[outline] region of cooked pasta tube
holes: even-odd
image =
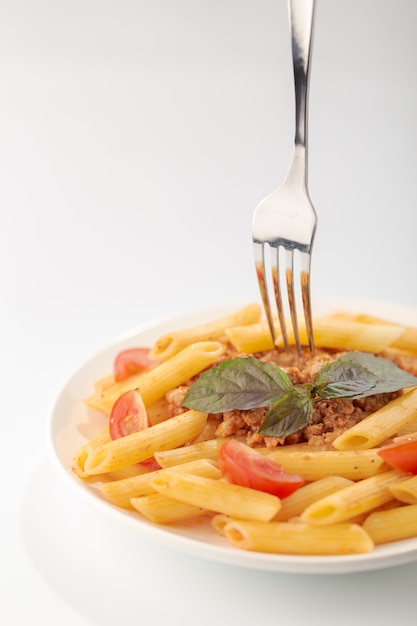
[[[211,524],[214,529],[219,534],[224,536],[224,529],[227,523],[231,522],[234,518],[228,515],[227,515],[220,513],[218,514],[217,514],[212,517]]]
[[[394,496],[397,500],[403,503],[410,504],[417,504],[417,475],[416,475],[394,484],[390,486],[390,490]]]
[[[102,483],[99,487],[99,490],[106,499],[116,505],[123,508],[130,508],[132,498],[154,494],[155,491],[150,482],[163,470],[156,470],[148,473],[132,477]],[[220,471],[217,466],[211,460],[205,459],[200,459],[177,465],[172,470],[187,473],[191,473],[209,478],[218,479],[221,475]]]
[[[362,350],[368,352],[378,353],[389,347],[397,340],[403,329],[385,323],[369,325],[365,323],[345,321],[342,325],[339,322],[324,318],[314,323],[314,334],[317,345],[330,348],[340,348],[352,350]]]
[[[176,331],[166,334],[159,338],[150,350],[150,359],[159,361],[168,359],[188,345],[192,343],[204,341],[214,341],[224,336],[225,330],[231,327],[250,324],[257,322],[260,318],[261,312],[260,306],[256,304],[251,304],[229,315],[222,317],[201,325]]]
[[[95,381],[94,387],[96,392],[97,393],[106,388],[110,387],[114,382],[115,378],[114,379],[114,374],[110,374]]]
[[[314,332],[315,344],[320,347],[354,350],[361,350],[376,353],[382,352],[396,342],[403,331],[403,328],[388,324],[369,324],[346,319],[342,325],[339,320],[328,317],[314,319]],[[231,328],[226,331],[227,338],[237,350],[251,353],[271,349],[273,347],[269,329],[266,323],[261,322],[257,324]],[[308,343],[306,330],[301,321],[299,325],[301,343]],[[290,343],[294,343],[294,337],[290,331],[289,338]]]
[[[194,439],[203,429],[207,419],[207,414],[193,410],[189,410],[165,421],[104,444],[88,452],[84,462],[84,472],[89,475],[100,474],[137,463],[153,456],[156,451],[174,448]]]
[[[351,480],[337,476],[328,476],[307,484],[302,487],[282,500],[282,507],[275,517],[273,521],[286,521],[298,516],[310,505],[320,499],[338,491],[346,487],[351,484],[353,484]]]
[[[394,497],[389,488],[391,484],[398,482],[404,477],[403,473],[397,470],[390,470],[369,478],[361,480],[317,501],[306,508],[300,517],[303,522],[320,525],[332,524],[345,521],[376,508],[394,499]]]
[[[243,519],[247,519],[269,521],[274,517],[281,507],[281,501],[276,496],[219,480],[211,479],[189,474],[181,474],[170,469],[161,471],[151,482],[153,488],[164,495],[212,511],[236,516]]]
[[[272,522],[268,523],[237,520],[235,519],[225,524],[222,528],[222,533],[234,546],[253,551],[272,553],[303,555],[327,555],[367,553],[373,549],[374,545],[368,534],[357,524],[346,523],[329,525],[325,527],[315,526],[299,522]]]
[[[85,478],[89,476],[84,469],[85,462],[89,455],[97,448],[111,440],[108,424],[96,436],[78,449],[72,460],[72,468],[75,474],[76,474],[81,478]]]
[[[119,481],[131,478],[135,478],[139,476],[151,474],[155,470],[151,468],[144,464],[136,463],[136,464],[120,468],[106,473],[105,477],[103,477],[103,481],[106,482]]]
[[[153,403],[146,406],[148,416],[150,421],[152,425],[162,422],[171,417],[169,410],[169,406],[165,396],[163,396]]]
[[[259,449],[263,453],[272,458],[282,465],[286,472],[299,474],[307,481],[314,481],[324,477],[334,475],[352,480],[357,480],[369,477],[378,473],[386,465],[375,449],[362,451],[352,450],[341,451],[337,450],[314,450],[313,445],[293,450],[291,445],[274,449]]]
[[[363,524],[363,528],[369,535],[375,544],[380,544],[409,538],[417,536],[417,504],[403,506],[385,511],[374,512],[369,515]]]
[[[243,352],[250,354],[266,350],[272,350],[274,347],[268,325],[262,322],[257,323],[246,326],[236,326],[226,329],[225,333],[229,341],[238,352]],[[278,327],[278,323],[274,324],[276,335],[278,337],[282,336]]]
[[[226,351],[226,346],[219,342],[207,342],[194,343],[188,346],[168,360],[143,373],[132,376],[125,380],[105,388],[86,400],[87,405],[106,414],[110,414],[113,404],[121,394],[127,391],[138,388],[146,406],[150,405],[160,399],[169,391],[182,384],[214,363]]]
[[[360,313],[352,314],[340,312],[334,316],[339,318],[343,315],[345,320],[348,318],[357,322],[371,324],[386,324],[394,326],[401,329],[401,333],[390,346],[392,348],[409,352],[417,352],[417,328],[407,326],[371,315],[364,313]]]
[[[207,514],[208,510],[193,505],[176,500],[159,493],[154,493],[150,495],[131,499],[131,506],[148,519],[159,524],[165,524],[201,516]]]
[[[396,436],[400,437],[417,438],[417,416],[415,420],[413,420],[397,431]]]
[[[213,439],[173,449],[174,450],[159,451],[155,453],[155,458],[156,460],[162,468],[168,468],[189,461],[199,459],[210,459],[217,460],[218,458],[220,449],[226,438],[219,438],[217,439]]]
[[[409,423],[415,421],[417,414],[417,388],[413,388],[370,415],[335,439],[333,443],[334,447],[339,450],[363,450],[375,447],[388,439],[395,434]]]

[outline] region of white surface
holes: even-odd
[[[202,610],[205,622],[251,624],[283,617],[302,624],[319,610],[321,624],[367,624],[378,611],[378,623],[386,626],[399,616],[414,621],[416,563],[376,572],[337,576],[309,576],[250,572],[184,555],[138,538],[133,546],[126,535],[114,536],[111,524],[64,488],[47,455],[46,427],[54,396],[73,371],[103,345],[136,325],[164,316],[231,301],[257,297],[250,243],[251,214],[260,199],[282,181],[289,163],[293,131],[292,90],[286,3],[282,0],[194,2],[190,0],[52,1],[1,0],[0,41],[0,247],[2,436],[0,440],[1,511],[0,522],[0,622],[9,625],[50,621],[65,626],[136,624],[145,617],[160,625],[169,619],[191,625]],[[310,131],[310,191],[319,219],[313,266],[313,294],[374,298],[417,307],[416,271],[417,267],[415,175],[417,140],[415,69],[417,4],[412,0],[319,1],[312,67]]]
[[[400,541],[378,546],[368,554],[320,556],[265,554],[236,549],[223,538],[214,532],[209,519],[161,526],[149,522],[135,512],[118,509],[102,499],[95,483],[89,484],[79,479],[72,471],[72,460],[76,451],[99,433],[103,426],[102,416],[91,411],[85,405],[84,400],[92,394],[95,381],[99,380],[110,373],[115,356],[124,349],[136,346],[153,346],[160,338],[176,330],[199,325],[237,310],[236,306],[198,312],[192,315],[180,316],[133,330],[130,336],[119,339],[106,346],[73,373],[60,392],[51,412],[49,444],[55,467],[65,481],[62,488],[71,487],[91,506],[96,506],[103,516],[113,521],[113,533],[129,534],[131,543],[135,545],[138,535],[142,540],[146,537],[169,548],[206,559],[255,570],[307,574],[342,574],[368,571],[417,561],[417,538]],[[363,311],[405,324],[411,323],[417,316],[417,309],[397,306],[394,311],[381,303],[335,300],[325,302],[316,299],[316,310],[319,315],[341,310],[356,312]]]

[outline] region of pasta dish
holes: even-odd
[[[274,346],[259,306],[254,304],[207,323],[166,334],[150,346],[135,346],[114,355],[114,369],[106,377],[93,382],[92,394],[84,400],[97,424],[97,435],[75,450],[71,468],[80,479],[93,486],[105,500],[156,524],[169,525],[203,517],[210,520],[213,529],[231,546],[258,552],[300,555],[345,555],[371,552],[377,545],[417,536],[417,329],[367,315],[338,311],[314,320],[316,354],[289,352]]]

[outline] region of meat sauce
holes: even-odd
[[[312,446],[330,445],[337,437],[372,413],[386,405],[400,395],[402,391],[379,394],[359,399],[351,400],[342,398],[326,399],[315,403],[311,420],[305,427],[290,435],[283,437],[272,437],[261,435],[258,431],[269,407],[250,410],[235,410],[214,415],[209,415],[207,428],[211,437],[228,437],[233,436],[241,438],[251,447],[264,447],[273,448],[278,446],[302,443],[306,443]],[[333,361],[345,352],[341,351],[317,349],[313,358],[307,350],[300,357],[295,351],[289,353],[273,350],[254,354],[255,357],[263,361],[274,363],[287,373],[293,384],[312,383],[320,370],[329,362]],[[186,410],[181,404],[189,388],[196,378],[166,394],[170,413],[172,417]],[[394,361],[398,366],[416,376],[417,372],[417,359],[391,354],[380,354],[385,358]],[[231,348],[222,357],[222,361],[249,355],[233,352]]]

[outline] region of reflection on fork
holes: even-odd
[[[315,7],[315,0],[289,0],[289,9],[291,29],[295,95],[295,145],[290,170],[283,184],[263,199],[255,211],[252,230],[256,270],[264,308],[273,340],[275,346],[281,342],[274,320],[273,305],[275,301],[283,344],[288,353],[290,342],[286,322],[285,308],[280,284],[285,281],[295,346],[301,354],[301,343],[296,303],[295,264],[299,265],[301,298],[303,306],[307,340],[311,353],[314,354],[314,346],[310,286],[311,253],[317,222],[316,213],[310,199],[307,186],[307,132],[309,67]],[[285,264],[281,263],[284,255]]]

